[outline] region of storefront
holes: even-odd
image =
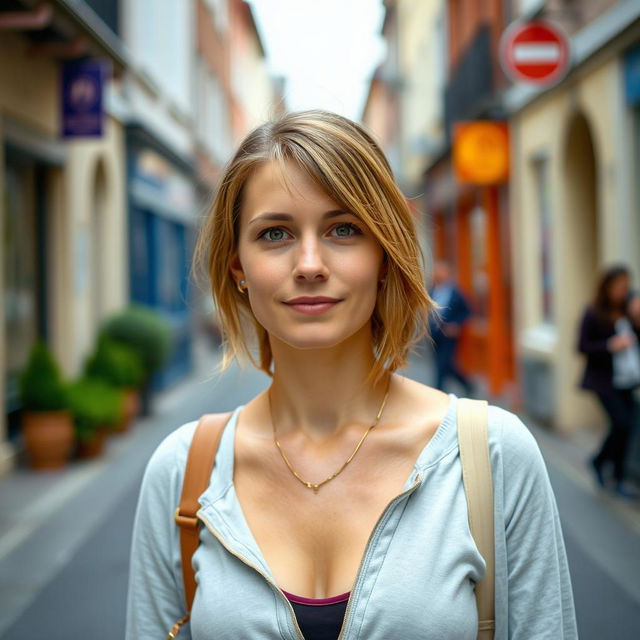
[[[128,130],[129,153],[129,231],[130,295],[132,302],[146,305],[161,313],[171,326],[173,334],[173,351],[170,363],[155,379],[155,388],[160,389],[169,386],[188,374],[192,367],[192,338],[195,319],[189,282],[189,270],[194,238],[196,196],[191,165],[170,152],[143,129],[133,127]]]
[[[483,384],[490,395],[508,403],[516,402],[511,311],[510,231],[508,209],[508,185],[479,186],[461,183],[456,179],[451,154],[447,153],[431,167],[425,176],[426,194],[426,208],[429,213],[434,259],[447,260],[452,266],[459,285],[470,301],[473,313],[463,332],[459,352],[460,362],[464,369]]]
[[[47,340],[50,330],[50,297],[52,284],[47,267],[51,251],[56,250],[49,232],[52,214],[50,200],[47,196],[52,175],[61,165],[65,156],[64,148],[58,141],[50,140],[48,145],[43,143],[36,132],[6,116],[3,123],[4,143],[4,223],[2,248],[4,280],[4,342],[11,347],[6,349],[4,386],[6,414],[8,418],[8,436],[12,439],[17,431],[17,412],[20,407],[18,391],[19,374],[26,362],[31,347],[37,336]]]
[[[67,380],[78,374],[104,315],[123,306],[126,301],[126,255],[120,251],[125,231],[123,134],[119,121],[106,114],[102,136],[69,140],[61,137],[62,62],[52,53],[64,46],[60,41],[53,50],[44,43],[26,56],[25,49],[32,44],[31,31],[3,30],[0,42],[0,170],[2,257],[0,264],[0,441],[0,474],[14,464],[19,432],[18,417],[20,409],[19,379],[34,341],[39,338],[46,342]],[[52,38],[57,34],[55,24],[45,34]]]

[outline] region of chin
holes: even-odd
[[[322,333],[317,331],[315,335],[303,336],[276,336],[279,341],[295,349],[304,350],[330,349],[339,345],[347,339],[347,336],[336,337],[335,335],[318,335]]]
[[[332,329],[328,327],[317,327],[308,326],[301,330],[288,332],[268,332],[279,341],[295,349],[304,350],[331,349],[339,346],[357,333],[362,327],[355,327],[349,328],[345,327],[340,330]]]

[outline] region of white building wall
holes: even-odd
[[[443,116],[442,97],[445,83],[446,41],[445,7],[442,1],[422,2],[418,0],[402,0],[398,2],[399,48],[399,63],[403,86],[401,92],[402,148],[401,171],[404,185],[419,193],[422,187],[422,173],[430,157],[439,150],[443,140]]]
[[[128,78],[127,95],[133,116],[138,115],[172,147],[178,152],[187,153],[191,151],[189,128],[194,117],[193,90],[193,54],[195,38],[194,17],[195,6],[192,1],[170,2],[163,0],[132,0],[123,4],[123,38],[131,54],[133,75]]]

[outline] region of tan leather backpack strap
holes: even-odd
[[[486,571],[484,579],[477,583],[475,590],[479,622],[477,639],[486,640],[494,638],[495,622],[495,552],[493,484],[488,439],[488,402],[459,398],[457,412],[458,436],[464,486],[467,499],[470,529],[476,544],[486,563]]]
[[[188,621],[196,589],[196,584],[191,559],[199,544],[199,526],[196,514],[200,507],[198,499],[209,485],[216,454],[224,427],[232,414],[228,412],[223,414],[204,414],[196,427],[189,450],[185,470],[180,504],[175,513],[175,520],[180,529],[181,558],[185,596],[186,616],[175,624],[168,637],[174,638],[183,624]]]

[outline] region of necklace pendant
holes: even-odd
[[[317,494],[319,489],[319,485],[315,484],[311,486],[315,495],[316,494]]]

